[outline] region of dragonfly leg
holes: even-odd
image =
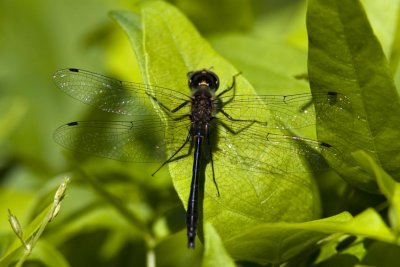
[[[232,84],[221,92],[222,93],[220,93],[216,96],[219,97],[226,93],[235,88],[236,81],[236,77],[242,74],[241,73],[240,71],[239,73],[238,73],[234,75],[233,76]],[[232,99],[234,97],[233,95]]]
[[[209,151],[210,159],[212,170],[213,181],[215,186],[217,190],[218,198],[220,195],[220,193],[217,182],[216,181],[214,168],[214,164],[212,154],[212,144],[211,146],[209,131],[207,131],[207,140]]]
[[[151,175],[153,176],[164,166],[168,163],[173,161],[175,157],[186,145],[190,139],[191,135],[191,134],[190,130],[189,132],[184,143],[175,151],[173,155],[161,164],[161,166]]]
[[[171,109],[165,105],[165,104],[158,100],[155,96],[150,94],[151,93],[146,92],[147,95],[153,100],[161,107],[165,110],[171,113],[174,113],[178,111],[184,107],[189,103],[192,101],[188,100],[187,100],[183,102],[175,108]]]
[[[220,121],[219,124],[224,128],[231,133],[235,135],[239,134],[243,131],[249,128],[255,123],[258,121],[248,121],[249,123],[243,127],[238,130],[234,130],[225,123],[222,121]]]

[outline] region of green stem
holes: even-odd
[[[66,189],[69,182],[69,177],[66,177],[63,182],[59,187],[56,193],[55,194],[53,203],[48,212],[44,218],[38,230],[34,233],[32,237],[28,243],[23,242],[25,249],[23,254],[15,266],[17,267],[21,267],[31,253],[37,242],[41,236],[45,229],[48,223],[52,221],[57,214],[59,209],[59,206],[64,196],[65,192]]]

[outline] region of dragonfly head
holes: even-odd
[[[201,89],[205,89],[210,88],[213,92],[217,90],[219,86],[219,79],[217,75],[213,72],[209,70],[204,69],[202,70],[190,72],[187,74],[189,87],[193,90]]]

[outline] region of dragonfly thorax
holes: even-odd
[[[198,90],[192,95],[191,112],[191,116],[190,116],[192,123],[192,129],[196,135],[200,135],[205,136],[209,122],[214,118],[215,111],[214,113],[215,108],[213,94],[212,90]]]

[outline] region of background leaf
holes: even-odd
[[[397,141],[400,136],[398,115],[400,111],[399,98],[382,49],[369,24],[365,13],[358,1],[322,1],[315,0],[310,1],[307,18],[307,24],[309,36],[309,62],[308,67],[311,87],[314,93],[319,92],[339,91],[348,96],[352,103],[352,109],[339,126],[327,121],[318,122],[318,138],[341,149],[346,157],[346,167],[336,170],[351,183],[367,191],[376,191],[375,181],[366,172],[360,171],[348,155],[353,151],[359,148],[369,151],[384,168],[398,180],[398,175],[400,148]]]
[[[395,237],[386,226],[378,214],[371,209],[360,214],[352,220],[348,213],[342,213],[333,217],[301,223],[269,223],[258,225],[239,234],[226,241],[225,246],[235,258],[258,262],[260,264],[285,262],[309,248],[313,246],[330,234],[338,233],[343,234],[343,233],[366,236],[389,242],[395,241]]]
[[[204,257],[203,260],[202,267],[215,266],[236,266],[233,260],[226,251],[220,238],[218,234],[211,224],[207,223],[205,225],[205,244],[206,244]]]
[[[375,162],[371,156],[366,153],[362,151],[358,151],[353,154],[357,161],[367,170],[376,177],[379,188],[382,193],[386,198],[390,204],[389,213],[389,220],[397,235],[399,231],[400,213],[400,184],[391,177]]]

